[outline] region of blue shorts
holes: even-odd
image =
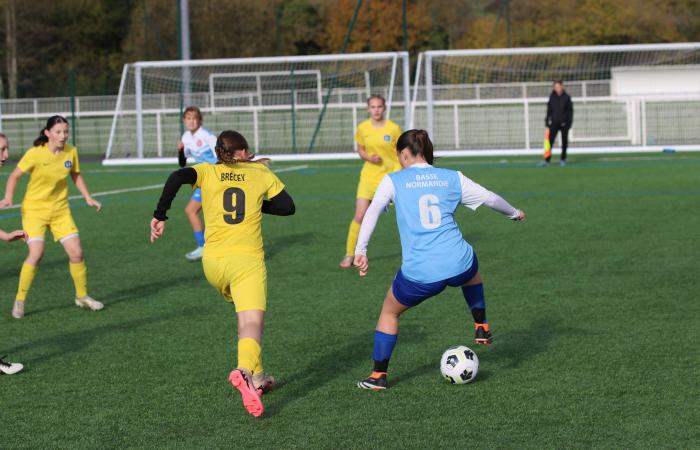
[[[201,188],[195,188],[192,195],[191,200],[201,203],[202,203],[202,199]]]
[[[438,294],[444,290],[447,286],[456,287],[463,286],[478,273],[478,261],[475,253],[471,267],[463,273],[447,279],[436,282],[428,283],[421,283],[407,279],[399,269],[392,285],[392,291],[396,299],[402,304],[408,307],[416,306],[425,300]]]

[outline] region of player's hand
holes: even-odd
[[[366,255],[356,255],[354,258],[353,264],[358,270],[360,276],[363,277],[367,275],[368,267],[368,259]]]
[[[521,210],[518,210],[517,213],[518,213],[516,217],[511,220],[520,221],[524,221],[526,217],[525,212]]]
[[[3,209],[8,208],[12,206],[12,200],[10,199],[5,199],[7,198],[0,200],[0,209]]]
[[[382,162],[382,158],[378,155],[373,155],[369,157],[370,162],[375,164],[379,164]]]
[[[261,164],[268,166],[271,161],[271,159],[269,158],[260,158],[258,159],[252,159],[248,161]]]
[[[10,242],[11,241],[21,240],[26,241],[28,237],[27,233],[23,230],[16,230],[8,233],[4,232],[0,232],[0,239]]]
[[[179,151],[183,151],[184,149],[184,144],[181,142],[180,141],[177,145],[177,150]]]
[[[102,208],[102,204],[98,201],[91,197],[89,197],[86,201],[87,205],[95,208],[97,212],[100,212]]]
[[[161,238],[165,230],[165,221],[161,221],[157,219],[153,218],[150,223],[150,243],[154,243],[156,239]]]

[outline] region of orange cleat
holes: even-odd
[[[263,405],[257,390],[252,383],[252,377],[248,371],[244,369],[234,369],[229,376],[229,380],[234,387],[240,392],[242,399],[243,405],[249,413],[255,417],[260,417],[263,413],[264,410]]]

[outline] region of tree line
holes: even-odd
[[[363,0],[346,48],[347,52],[393,51],[407,49],[413,53],[433,49],[483,48],[571,45],[589,45],[700,41],[700,0],[407,0],[406,28],[403,27],[402,0]],[[4,98],[116,94],[123,63],[144,60],[179,59],[177,0],[0,0],[3,19],[0,23],[5,45],[0,49],[0,95]],[[338,53],[342,47],[358,0],[193,0],[189,2],[192,58],[213,58]]]

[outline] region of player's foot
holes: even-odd
[[[387,378],[386,373],[373,372],[370,376],[363,380],[357,383],[357,387],[363,389],[370,389],[376,391],[383,390],[387,389]]]
[[[19,363],[11,363],[4,360],[7,356],[0,357],[0,374],[12,375],[22,370],[23,369],[23,365]]]
[[[15,319],[19,319],[23,318],[25,314],[24,310],[25,302],[23,301],[16,300],[14,303],[12,311],[12,315]]]
[[[561,160],[559,164],[561,166],[559,167],[563,167],[566,166],[566,162],[565,160]]]
[[[549,167],[550,164],[549,161],[543,160],[543,161],[538,162],[536,166],[539,167]]]
[[[339,264],[339,267],[344,268],[344,269],[352,267],[354,259],[354,257],[352,256],[345,256],[341,261]]]
[[[482,324],[475,324],[475,343],[480,344],[492,344],[492,335],[489,329],[488,323],[484,323]]]
[[[252,376],[246,369],[234,369],[229,376],[229,380],[234,387],[240,392],[243,401],[243,405],[250,414],[256,417],[261,416],[264,410],[262,402],[258,393],[252,382]]]
[[[203,251],[203,247],[197,247],[196,249],[186,254],[185,256],[188,260],[193,261],[201,260],[202,259]]]
[[[75,304],[82,308],[89,309],[93,311],[98,311],[103,309],[104,305],[100,302],[95,300],[89,296],[84,297],[75,299]]]
[[[262,372],[252,376],[252,381],[255,388],[260,396],[269,392],[275,387],[276,381],[274,377],[268,374]]]

